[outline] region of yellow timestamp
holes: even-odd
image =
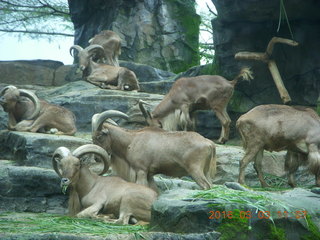
[[[254,216],[260,219],[269,219],[275,216],[271,216],[271,212],[269,211],[254,211],[256,212],[248,211],[237,211],[236,215],[235,212],[231,211],[209,211],[209,219],[231,219],[235,218],[246,219],[250,219]],[[300,210],[296,211],[291,211],[293,212],[285,211],[278,211],[275,213],[276,217],[283,218],[293,218],[297,219],[304,218],[307,216],[307,211],[303,210]]]

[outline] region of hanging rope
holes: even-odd
[[[278,32],[280,31],[281,23],[283,16],[283,14],[287,23],[288,27],[292,40],[294,39],[291,27],[286,11],[284,3],[284,0],[280,0],[280,5],[279,9],[280,9],[279,15],[279,19],[277,31]]]

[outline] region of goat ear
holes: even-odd
[[[107,135],[109,132],[109,130],[107,129],[103,129],[101,132],[105,135]]]

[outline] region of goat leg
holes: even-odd
[[[98,212],[99,212],[102,207],[103,209],[103,204],[101,203],[96,203],[78,213],[76,216],[80,218],[84,218],[88,217],[93,218],[97,218]]]
[[[213,110],[215,113],[220,122],[222,127],[220,136],[218,140],[217,141],[218,143],[223,144],[228,140],[229,136],[230,126],[231,120],[229,116],[226,111],[226,109],[221,110],[213,109]]]
[[[260,150],[258,147],[257,149],[251,148],[247,148],[244,156],[240,162],[239,175],[238,183],[246,185],[245,184],[245,170],[247,166],[251,161],[255,160],[256,156]]]
[[[16,125],[17,123],[15,118],[12,112],[9,112],[8,115],[8,129],[11,130],[15,130]]]
[[[263,173],[262,170],[263,151],[263,149],[261,149],[256,155],[254,162],[254,168],[257,174],[262,187],[269,187],[269,186],[264,179]]]

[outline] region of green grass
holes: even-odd
[[[105,222],[101,220],[95,219],[74,218],[66,216],[57,215],[40,213],[41,214],[28,214],[6,213],[4,214],[0,214],[0,233],[12,234],[16,234],[59,233],[67,234],[80,235],[86,234],[96,236],[104,236],[108,234],[135,233],[146,232],[148,228],[147,226],[135,225],[119,225]]]
[[[261,193],[250,191],[241,191],[230,189],[224,186],[219,186],[219,185],[212,188],[213,189],[199,191],[191,197],[195,198],[206,199],[219,199],[219,202],[216,204],[209,204],[213,207],[219,205],[224,205],[237,206],[237,208],[243,206],[243,211],[247,208],[253,209],[253,211],[265,211],[270,210],[270,206],[277,206],[289,211],[290,207],[285,204],[281,201],[271,198]],[[269,219],[273,222],[272,214]]]

